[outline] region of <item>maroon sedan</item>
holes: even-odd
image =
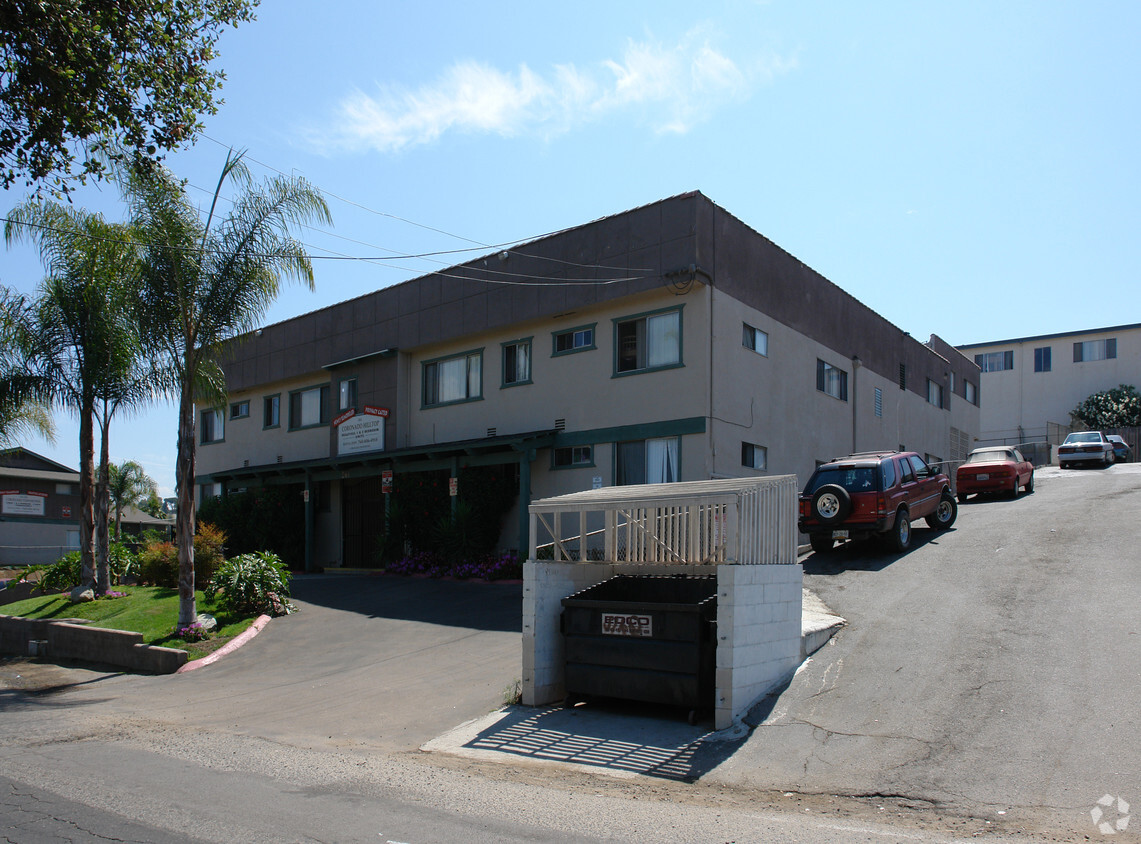
[[[956,491],[959,502],[964,502],[970,494],[989,493],[1004,493],[1017,498],[1019,488],[1024,486],[1027,493],[1033,492],[1034,480],[1034,467],[1016,448],[1003,446],[976,449],[969,454],[966,461],[958,467],[956,474]]]

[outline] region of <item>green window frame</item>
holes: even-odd
[[[250,400],[242,400],[237,402],[231,403],[229,416],[230,420],[248,418],[250,414]]]
[[[421,408],[439,407],[481,400],[483,396],[482,362],[484,349],[480,348],[453,355],[440,357],[422,362],[422,377]]]
[[[683,306],[661,309],[614,319],[614,378],[623,376],[683,367]]]
[[[342,411],[350,409],[354,409],[358,407],[358,397],[357,378],[355,377],[343,378],[338,381],[338,410]]]
[[[280,427],[280,393],[263,397],[263,430],[278,428]]]
[[[288,422],[290,431],[309,429],[329,424],[330,419],[330,386],[325,384],[290,391],[289,395]]]
[[[513,387],[532,384],[533,351],[532,336],[501,343],[501,388]]]
[[[552,332],[552,357],[572,354],[597,349],[597,323],[591,323]]]
[[[200,444],[206,445],[224,442],[225,421],[223,413],[215,409],[202,410],[200,417]]]
[[[561,470],[595,466],[594,453],[594,448],[593,444],[578,445],[561,447],[556,447],[551,450],[551,470]]]

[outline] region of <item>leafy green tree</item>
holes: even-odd
[[[27,238],[37,244],[47,272],[32,306],[23,312],[20,332],[36,376],[45,380],[52,402],[77,414],[79,420],[80,490],[79,526],[83,585],[107,589],[107,580],[96,583],[95,541],[96,537],[94,433],[96,403],[125,376],[136,353],[130,338],[137,336],[127,289],[137,264],[129,230],[120,225],[108,223],[99,215],[56,202],[29,201],[11,211],[4,233],[8,244]]]
[[[66,193],[72,184],[103,174],[106,164],[101,155],[113,144],[150,157],[191,142],[201,129],[200,115],[216,113],[224,71],[210,67],[217,57],[217,40],[224,29],[252,19],[257,0],[11,0],[0,5],[0,183],[5,189],[21,178],[29,185],[50,180],[53,190]]]
[[[120,464],[104,464],[109,479],[108,492],[114,519],[114,537],[116,541],[120,540],[122,511],[129,506],[134,506],[144,510],[147,501],[156,501],[161,512],[161,500],[158,499],[156,483],[146,472],[143,466],[137,462],[128,460]]]
[[[1071,411],[1071,417],[1076,425],[1087,428],[1100,429],[1141,426],[1141,397],[1134,386],[1121,384],[1117,387],[1092,394]]]
[[[165,386],[179,401],[179,417],[176,464],[178,557],[180,606],[178,624],[183,627],[196,622],[194,551],[195,515],[195,398],[208,407],[223,408],[225,401],[225,381],[219,358],[219,345],[255,328],[279,293],[281,280],[296,279],[313,288],[313,268],[302,244],[291,235],[292,229],[312,221],[331,224],[328,208],[320,193],[301,178],[277,177],[255,186],[240,154],[230,152],[204,219],[187,196],[183,185],[161,166],[136,166],[125,174],[124,190],[140,240],[145,265],[138,297],[149,351],[165,374]],[[221,219],[218,205],[228,181],[237,188],[230,212]]]
[[[148,493],[140,502],[137,506],[144,512],[155,518],[165,518],[162,499],[159,495],[156,489]]]

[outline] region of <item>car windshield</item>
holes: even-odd
[[[1077,443],[1098,443],[1102,442],[1101,434],[1097,432],[1084,432],[1082,433],[1073,433],[1067,436],[1064,444]]]
[[[1008,449],[988,449],[986,450],[977,450],[969,455],[966,462],[971,463],[1009,461],[1015,460],[1013,453]]]
[[[847,467],[835,466],[837,467],[823,467],[819,469],[805,490],[805,494],[811,494],[824,485],[831,484],[839,485],[849,492],[867,492],[876,490],[876,467],[871,466]]]

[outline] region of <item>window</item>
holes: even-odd
[[[750,443],[742,442],[742,465],[749,468],[763,471],[767,471],[767,448],[763,446],[757,445]]]
[[[557,469],[562,468],[570,468],[580,466],[593,466],[593,447],[590,445],[555,448],[552,454],[553,467]]]
[[[1052,349],[1048,345],[1047,347],[1035,348],[1034,353],[1034,372],[1051,372],[1051,365]]]
[[[200,428],[201,434],[201,443],[205,444],[219,442],[224,439],[224,418],[221,413],[214,409],[202,411]]]
[[[668,312],[615,321],[616,347],[616,373],[623,373],[649,370],[681,365],[681,314],[679,309]]]
[[[896,478],[895,461],[889,459],[882,462],[882,490],[889,490],[894,486]]]
[[[422,405],[433,406],[459,402],[476,400],[482,398],[482,350],[424,363]]]
[[[977,389],[975,385],[968,381],[964,381],[964,396],[968,402],[976,405],[978,404]]]
[[[503,364],[503,387],[532,383],[531,372],[531,338],[525,339],[502,344]]]
[[[843,401],[847,401],[848,397],[847,388],[847,372],[818,359],[817,366],[817,389]]]
[[[1116,337],[1102,340],[1079,342],[1073,343],[1073,362],[1079,362],[1095,361],[1116,358]]]
[[[940,408],[944,407],[943,401],[944,395],[944,391],[942,385],[930,379],[927,379],[927,398],[928,402]]]
[[[616,449],[617,454],[616,481],[618,485],[674,482],[678,480],[679,439],[675,437],[619,442]]]
[[[582,326],[553,333],[553,356],[572,353],[596,348],[594,335],[595,325]]]
[[[768,340],[768,336],[765,332],[755,328],[747,324],[743,324],[743,345],[747,348],[763,356],[767,356]]]
[[[328,423],[329,419],[329,386],[325,385],[289,393],[289,426],[291,430],[311,427]]]
[[[279,427],[280,421],[280,395],[274,395],[272,396],[266,396],[263,400],[263,428],[274,428]]]
[[[354,378],[340,380],[338,387],[338,409],[342,411],[348,409],[357,407],[357,379]]]
[[[230,404],[230,419],[232,420],[244,418],[248,418],[250,410],[250,402],[247,400]]]
[[[56,483],[56,495],[74,495],[78,493],[77,486],[69,483]]]
[[[1009,370],[1013,370],[1013,351],[1009,350],[975,355],[975,361],[982,372],[987,372]]]
[[[878,387],[874,389],[874,404],[875,416],[882,419],[883,413],[883,399],[882,390]]]
[[[210,499],[221,497],[222,493],[222,487],[221,483],[213,482],[199,484],[200,493],[199,500],[200,504]]]

